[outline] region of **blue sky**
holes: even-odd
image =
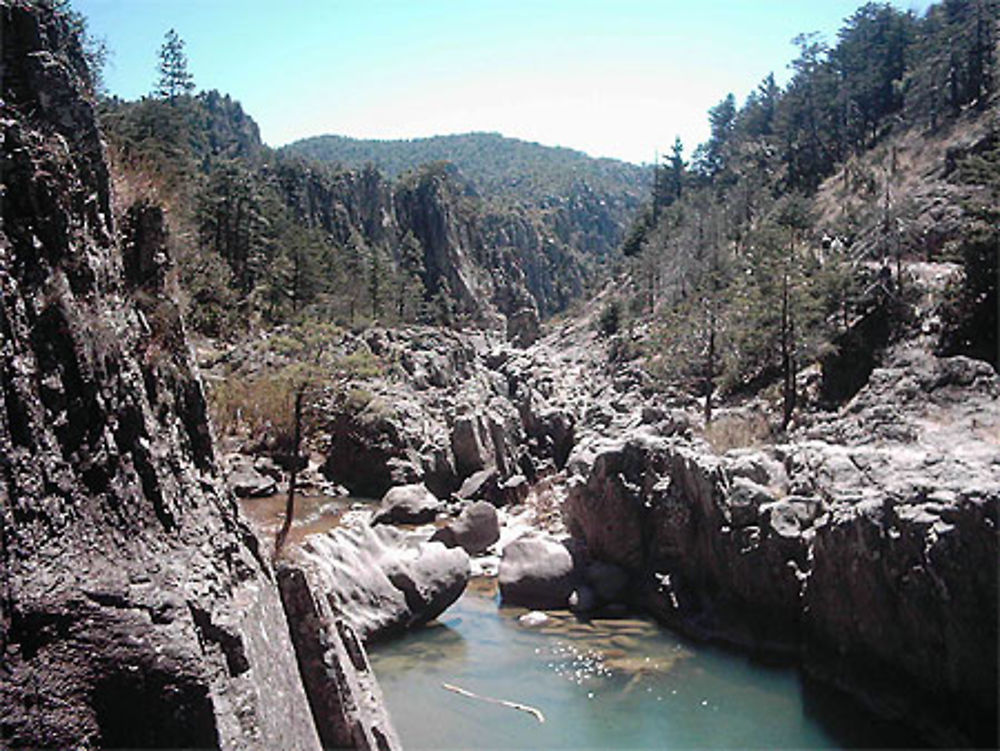
[[[326,133],[375,138],[404,138],[481,130],[638,162],[652,162],[655,152],[666,153],[678,133],[690,151],[707,136],[706,111],[731,90],[741,101],[770,70],[783,82],[795,51],[790,40],[800,32],[819,31],[832,43],[843,20],[861,4],[858,0],[473,0],[73,0],[96,36],[105,38],[113,54],[106,75],[109,92],[131,100],[149,92],[156,78],[157,51],[168,28],[174,27],[184,41],[197,88],[215,88],[238,99],[259,124],[264,141],[276,147],[302,137]],[[931,4],[925,0],[899,0],[895,6],[921,13]]]

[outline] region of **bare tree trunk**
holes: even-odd
[[[791,346],[791,319],[789,302],[788,275],[787,271],[783,274],[782,285],[781,338],[781,351],[783,386],[783,417],[781,429],[785,430],[789,424],[794,406],[794,379]]]
[[[712,399],[715,385],[714,381],[716,368],[715,362],[716,328],[715,314],[714,307],[710,307],[709,312],[709,331],[708,348],[706,361],[705,384],[705,395],[704,416],[706,425],[710,424],[712,417]]]
[[[797,406],[797,390],[796,386],[797,370],[796,341],[794,311],[789,310],[789,367],[786,406],[786,415],[785,419],[787,427]]]
[[[296,481],[299,467],[299,454],[301,438],[301,429],[302,411],[305,389],[300,387],[296,393],[294,411],[294,432],[292,462],[289,479],[288,493],[284,520],[276,536],[273,559],[277,559],[282,551],[293,522]]]

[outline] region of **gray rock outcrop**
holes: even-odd
[[[449,547],[460,547],[471,555],[482,554],[500,538],[500,524],[496,509],[492,504],[484,501],[479,501],[464,507],[457,519],[453,520],[437,530],[431,539],[442,542]]]
[[[279,488],[275,478],[259,472],[250,458],[236,454],[226,457],[227,470],[226,475],[227,483],[237,496],[245,498],[258,498],[274,495]]]
[[[999,452],[988,436],[1000,426],[1000,384],[990,366],[961,358],[941,359],[906,350],[897,353],[840,413],[818,421],[804,435],[769,450],[716,456],[703,446],[640,428],[615,441],[595,441],[579,446],[569,463],[579,472],[565,505],[569,528],[591,558],[622,566],[642,587],[641,602],[666,622],[700,636],[799,654],[807,671],[853,694],[883,716],[904,720],[938,744],[968,745],[995,738],[997,687],[997,519],[1000,503]]]
[[[498,487],[521,472],[523,435],[520,417],[508,399],[507,381],[484,361],[482,353],[487,350],[489,337],[482,332],[467,334],[423,328],[412,328],[394,331],[374,329],[366,333],[363,342],[349,341],[344,346],[365,347],[394,366],[380,378],[359,379],[351,384],[352,392],[364,396],[363,403],[332,399],[321,410],[326,416],[323,473],[332,481],[346,486],[355,496],[379,498],[393,486],[423,482],[438,498],[448,498],[473,474],[483,471],[496,471]]]
[[[372,520],[372,524],[424,524],[434,521],[437,514],[444,506],[422,483],[392,487],[384,496]]]

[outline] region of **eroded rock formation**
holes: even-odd
[[[142,202],[124,210],[120,232],[113,217],[108,169],[91,102],[81,93],[86,72],[79,44],[60,15],[17,0],[0,2],[3,93],[0,108],[2,133],[3,223],[0,232],[0,662],[0,746],[42,748],[174,747],[319,750],[321,743],[303,685],[274,575],[218,475],[201,382],[191,363],[181,318],[165,284],[169,265],[163,212]],[[359,670],[344,639],[347,657],[339,662],[345,676]],[[359,716],[343,701],[337,706],[355,719]],[[352,695],[347,681],[337,690]]]
[[[568,524],[594,559],[621,565],[643,584],[639,600],[666,622],[698,635],[757,648],[799,653],[807,671],[852,693],[883,715],[902,719],[945,746],[989,742],[996,736],[997,662],[997,517],[1000,504],[999,451],[989,437],[1000,423],[1000,384],[989,365],[963,358],[940,359],[905,349],[874,373],[869,384],[843,411],[820,422],[799,440],[768,449],[715,456],[701,447],[645,429],[579,450],[581,472],[567,499]]]
[[[454,602],[464,591],[470,575],[469,555],[462,549],[427,540],[428,535],[404,531],[382,524],[372,527],[363,522],[341,527],[324,534],[307,537],[285,567],[300,572],[299,577],[312,593],[311,598],[326,602],[324,608],[337,617],[345,620],[362,641],[369,642],[399,634],[406,629],[424,624],[432,620]]]

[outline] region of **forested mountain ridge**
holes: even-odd
[[[132,103],[110,98],[101,104],[101,121],[121,175],[153,192],[172,208],[182,289],[188,294],[189,319],[196,328],[212,335],[234,333],[249,320],[277,323],[304,315],[354,326],[362,321],[452,323],[463,320],[479,325],[502,326],[502,317],[526,309],[544,315],[559,311],[582,292],[602,260],[614,252],[639,201],[641,181],[614,196],[593,190],[587,180],[564,180],[535,201],[518,199],[488,200],[470,177],[451,163],[433,161],[393,178],[368,165],[357,168],[336,167],[262,145],[255,121],[231,97],[212,91],[165,100],[149,97]],[[533,182],[529,161],[522,161],[523,174],[513,169],[514,181]],[[595,161],[565,149],[571,160]]]
[[[596,264],[615,254],[650,185],[652,169],[609,158],[594,158],[573,149],[546,146],[493,133],[469,133],[400,140],[375,140],[326,135],[303,139],[282,148],[278,153],[298,155],[339,167],[359,169],[372,166],[393,179],[426,165],[440,162],[450,164],[465,183],[467,192],[481,200],[488,245],[523,249],[521,240],[530,235],[531,253],[519,252],[523,262],[538,270],[552,258],[567,281],[539,277],[537,272],[529,274],[529,284],[544,314],[558,311],[582,289],[583,282],[592,277]],[[540,284],[550,291],[539,297]]]
[[[495,197],[506,196],[530,200],[540,204],[568,194],[575,185],[584,183],[593,190],[637,202],[641,199],[651,174],[648,168],[609,158],[594,158],[573,149],[546,146],[494,133],[473,133],[393,140],[359,139],[336,135],[322,135],[299,140],[283,147],[282,151],[329,163],[358,168],[370,163],[392,178],[422,165],[438,161],[447,161],[454,164],[484,196]]]

